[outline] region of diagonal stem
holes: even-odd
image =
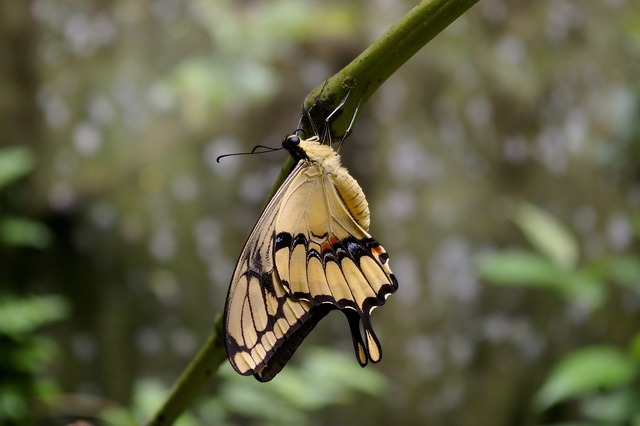
[[[306,109],[314,105],[311,113],[314,123],[324,125],[326,117],[334,111],[342,100],[349,94],[347,101],[340,109],[339,116],[332,119],[329,124],[332,140],[340,140],[346,131],[359,105],[361,110],[374,92],[401,66],[433,38],[479,0],[423,0],[349,64],[324,83],[316,87],[307,97],[305,101]],[[303,125],[309,125],[308,120],[303,120]],[[321,135],[323,128],[317,129]]]
[[[337,141],[342,140],[347,130],[355,125],[357,111],[361,111],[375,91],[401,66],[438,34],[480,0],[423,0],[410,11],[349,64],[337,73],[311,91],[307,96],[304,103],[305,113],[300,126],[308,135],[313,135],[315,131],[319,135],[329,134],[332,140]],[[271,198],[294,166],[293,158],[289,155],[267,199]],[[336,111],[340,103],[346,98],[344,104]],[[328,123],[326,118],[333,114],[332,119]]]

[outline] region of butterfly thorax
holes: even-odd
[[[297,160],[306,160],[315,164],[326,172],[333,175],[339,172],[339,169],[342,169],[339,155],[329,145],[325,145],[319,142],[319,138],[315,137],[308,139],[302,139],[295,135],[290,135],[283,140],[283,147],[288,150],[293,157]]]
[[[328,145],[321,144],[318,138],[314,137],[306,140],[302,139],[295,135],[289,135],[283,142],[283,147],[289,151],[293,157],[300,161],[305,161],[309,163],[309,167],[314,167],[319,172],[329,177],[332,183],[349,212],[360,226],[365,230],[369,230],[370,220],[370,214],[368,205],[363,191],[357,182],[341,164],[340,158],[339,154]]]

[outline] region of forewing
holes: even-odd
[[[300,171],[298,166],[290,175],[270,202],[252,231],[242,251],[232,278],[225,306],[224,323],[226,351],[231,364],[238,373],[245,375],[254,374],[258,380],[267,381],[274,377],[283,367],[309,332],[328,311],[327,307],[315,307],[305,300],[294,300],[282,285],[273,261],[273,247],[275,235],[275,222],[287,187]]]

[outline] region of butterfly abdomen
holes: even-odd
[[[340,167],[334,175],[333,180],[336,188],[341,198],[349,211],[358,224],[367,232],[370,224],[370,213],[367,201],[363,191],[357,182],[344,168]]]
[[[370,214],[368,205],[363,191],[357,182],[340,163],[340,156],[329,146],[318,143],[315,139],[300,141],[300,147],[304,152],[309,162],[318,164],[321,170],[330,175],[334,185],[345,205],[352,216],[361,227],[367,232],[370,224]]]

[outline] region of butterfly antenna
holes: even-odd
[[[249,152],[234,153],[221,155],[216,158],[216,162],[219,163],[222,158],[234,156],[248,155],[259,154],[277,151],[283,149],[283,147],[277,148],[270,147],[262,145],[257,145]],[[260,151],[257,150],[260,149]]]
[[[302,139],[306,139],[306,133],[303,128],[298,128],[294,130],[293,134],[294,134],[302,138]],[[302,137],[301,135],[302,133]]]

